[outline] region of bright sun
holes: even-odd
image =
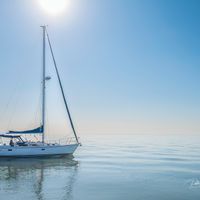
[[[65,10],[69,3],[69,0],[39,0],[39,2],[42,8],[47,12],[51,14],[54,14],[55,15],[65,11]]]

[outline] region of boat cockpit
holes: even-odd
[[[5,142],[1,141],[1,145],[2,143],[4,147],[5,146],[8,145],[12,147],[17,146],[35,146],[39,145],[38,142],[26,141],[20,136],[22,135],[16,135],[0,134],[0,138],[3,139],[1,138],[6,138],[6,141]]]

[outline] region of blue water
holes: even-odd
[[[200,135],[146,135],[121,135],[82,136],[82,140],[83,146],[78,149],[73,158],[51,159],[30,159],[0,160],[0,200],[17,200],[21,199],[34,200],[117,200],[196,200],[200,199]]]

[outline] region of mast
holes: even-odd
[[[45,67],[46,63],[46,54],[45,41],[46,43],[45,38],[46,26],[44,25],[45,26],[41,26],[43,30],[43,52],[42,67],[43,70],[42,75],[42,122],[43,130],[42,139],[42,143],[46,142],[45,141],[45,101],[46,97],[45,90],[45,84],[46,68],[45,70],[46,66]]]

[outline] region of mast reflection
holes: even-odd
[[[79,162],[75,160],[73,156],[68,157],[47,159],[43,158],[23,159],[11,159],[13,160],[6,159],[0,160],[0,183],[3,183],[4,187],[6,187],[1,189],[10,190],[14,192],[19,192],[23,191],[26,195],[26,196],[30,196],[30,199],[42,200],[55,197],[56,199],[65,200],[69,200],[73,199],[73,185],[76,180],[76,176],[78,171]]]

